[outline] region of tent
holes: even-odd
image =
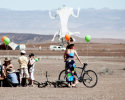
[[[7,50],[5,49],[10,50],[15,50],[18,45],[19,44],[13,43],[15,42],[10,42],[9,45],[5,45],[3,42],[0,46],[0,50]]]

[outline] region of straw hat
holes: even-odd
[[[12,60],[8,57],[6,57],[4,61],[4,62],[6,61],[10,61]]]
[[[8,72],[7,70],[7,73],[12,73],[16,71],[12,68],[10,68]]]

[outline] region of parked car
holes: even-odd
[[[50,48],[50,50],[59,51],[65,51],[66,49],[66,48],[61,46],[51,45]]]

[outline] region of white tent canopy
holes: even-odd
[[[15,42],[10,42],[8,45],[8,50],[15,50],[18,45],[19,44],[13,43]],[[7,45],[6,46],[3,42],[0,46],[0,49],[4,49],[2,50],[6,49]]]

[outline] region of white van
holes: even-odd
[[[67,49],[65,47],[53,45],[50,45],[50,50],[57,51],[65,51]]]

